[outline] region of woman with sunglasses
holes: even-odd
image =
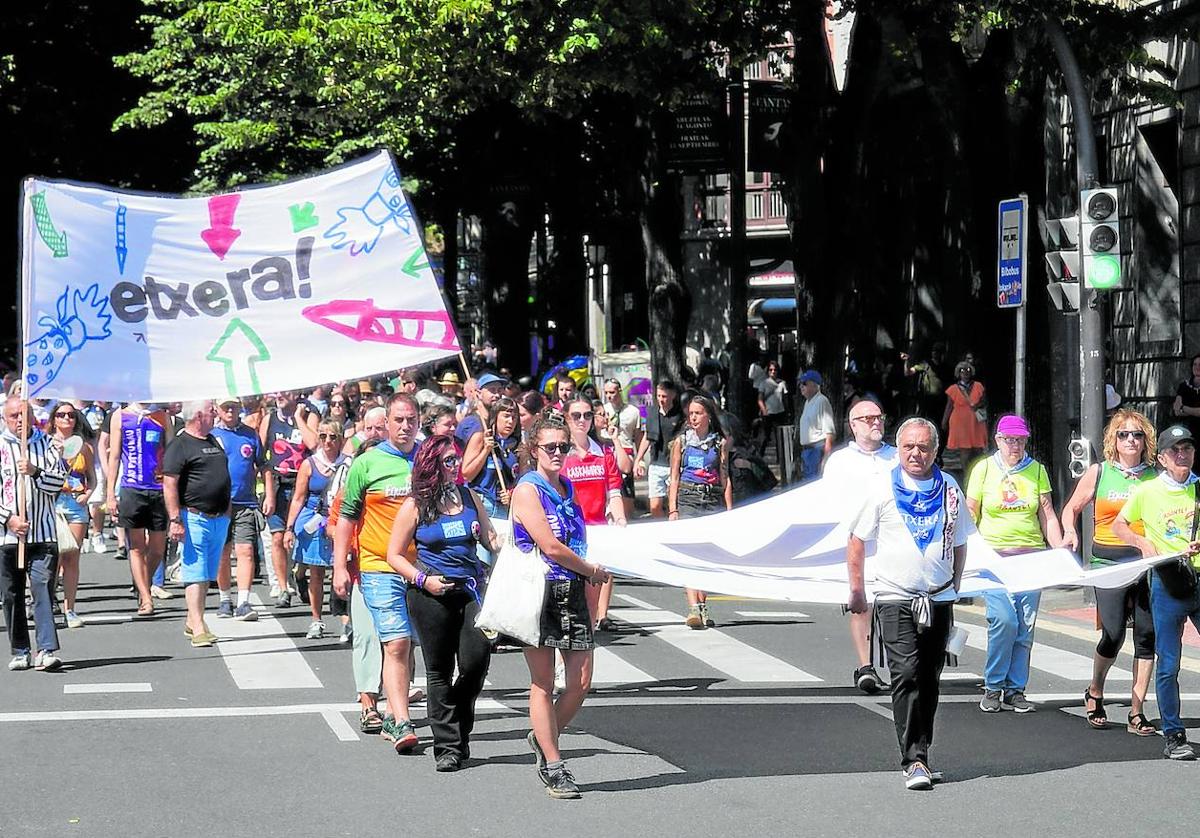
[[[594,423],[596,408],[588,397],[578,394],[564,402],[563,408],[572,446],[562,465],[562,474],[574,488],[576,500],[583,513],[584,523],[588,525],[603,525],[610,521],[622,527],[627,523],[621,493],[622,479],[612,443],[604,444],[599,437]],[[587,587],[586,594],[593,627],[610,631],[612,623],[607,617],[613,586],[611,579],[602,587]]]
[[[66,483],[56,502],[56,511],[66,523],[77,546],[73,550],[59,550],[59,565],[63,586],[66,623],[68,628],[80,628],[85,624],[75,611],[80,566],[80,545],[84,545],[90,516],[87,506],[88,499],[96,485],[95,456],[92,444],[93,432],[89,424],[74,405],[68,402],[61,402],[55,406],[51,415],[53,437],[63,443],[72,436],[79,436],[84,443],[78,453],[67,462],[69,472]]]
[[[706,396],[696,394],[688,401],[685,413],[686,422],[670,444],[670,480],[668,492],[668,517],[672,521],[682,517],[697,517],[731,509],[733,504],[732,484],[729,479],[727,439],[714,402]],[[705,591],[685,589],[689,608],[685,623],[692,629],[704,629],[715,625],[708,614]]]
[[[1090,503],[1094,504],[1094,532],[1089,566],[1093,568],[1108,566],[1140,558],[1140,552],[1117,537],[1113,530],[1113,523],[1135,484],[1155,479],[1156,435],[1153,427],[1143,414],[1129,409],[1119,409],[1114,413],[1105,430],[1103,441],[1104,462],[1090,465],[1081,477],[1061,516],[1064,546],[1078,551],[1080,542],[1076,526],[1080,512]],[[1140,736],[1153,736],[1158,732],[1144,714],[1143,709],[1155,660],[1155,634],[1150,605],[1148,577],[1144,575],[1125,588],[1110,589],[1094,588],[1101,637],[1094,653],[1092,679],[1084,695],[1086,721],[1092,729],[1105,729],[1108,723],[1103,703],[1106,677],[1124,643],[1128,621],[1132,616],[1134,644],[1134,677],[1127,731]],[[1141,521],[1130,525],[1136,534],[1144,535]]]
[[[427,676],[428,717],[434,741],[433,754],[436,772],[453,772],[465,767],[470,755],[469,740],[474,722],[475,704],[483,688],[491,656],[491,643],[475,625],[483,591],[484,567],[477,557],[478,546],[497,551],[501,543],[477,494],[458,483],[462,458],[452,435],[436,435],[423,442],[413,466],[411,493],[399,510],[392,528],[387,553],[388,564],[408,582],[406,597],[407,608],[421,640]],[[408,549],[415,540],[417,559],[415,564],[408,558]]]
[[[586,524],[571,481],[564,476],[563,466],[574,446],[563,423],[543,416],[532,423],[525,446],[525,460],[533,467],[523,474],[512,493],[512,536],[516,547],[527,553],[537,548],[547,566],[546,587],[538,645],[523,650],[531,677],[529,708],[532,731],[526,737],[535,755],[538,774],[551,798],[579,798],[579,790],[559,751],[559,735],[579,710],[592,683],[594,639],[585,588],[599,586],[612,579],[600,565],[587,561]],[[565,664],[565,686],[555,701],[555,650],[560,650]]]
[[[296,562],[305,566],[309,572],[307,582],[312,621],[306,635],[306,639],[319,639],[325,636],[326,628],[322,618],[324,595],[325,569],[332,567],[332,546],[331,535],[327,533],[328,501],[325,492],[335,471],[344,458],[341,452],[343,444],[342,428],[338,421],[326,418],[317,425],[317,446],[312,455],[304,460],[297,473],[295,488],[290,504],[283,544],[290,555],[294,552]]]
[[[1009,414],[998,420],[995,436],[997,452],[976,462],[970,471],[966,494],[967,505],[982,537],[999,555],[1015,555],[1062,546],[1061,528],[1053,507],[1048,470],[1027,453],[1030,428],[1022,417]],[[985,692],[979,707],[985,713],[997,713],[1004,707],[1023,714],[1037,709],[1025,696],[1040,591],[1013,593],[1003,589],[985,591],[988,643],[984,679]]]
[[[474,474],[470,474],[464,469],[463,476],[482,502],[489,516],[507,519],[511,488],[515,484],[518,458],[517,450],[520,444],[520,432],[516,401],[505,396],[500,396],[489,406],[485,429],[485,438],[490,441],[493,456],[489,456],[478,465]]]
[[[357,429],[354,413],[344,392],[340,390],[335,390],[330,397],[328,404],[329,410],[327,419],[336,422],[341,426],[343,438],[351,436]]]

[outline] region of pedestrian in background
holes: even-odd
[[[986,394],[983,384],[974,379],[975,369],[969,361],[960,361],[955,368],[956,381],[945,389],[947,401],[941,422],[942,430],[947,433],[946,450],[961,474],[966,474],[975,458],[984,453],[987,447],[987,427]]]
[[[1119,409],[1106,426],[1103,442],[1104,461],[1088,466],[1062,512],[1063,544],[1070,549],[1079,550],[1080,541],[1076,526],[1079,514],[1089,503],[1094,504],[1094,533],[1088,567],[1095,569],[1138,559],[1142,553],[1118,537],[1113,528],[1116,517],[1138,484],[1155,479],[1156,438],[1153,427],[1145,416],[1135,410]],[[1154,661],[1154,626],[1150,610],[1148,574],[1142,574],[1135,582],[1122,588],[1093,588],[1101,635],[1093,656],[1093,676],[1084,696],[1086,719],[1091,728],[1104,729],[1108,724],[1103,702],[1107,675],[1124,643],[1128,621],[1132,618],[1134,641],[1134,678],[1127,731],[1142,736],[1154,735],[1157,731],[1144,714],[1143,710]],[[1136,535],[1144,536],[1144,526],[1140,521],[1130,526]]]
[[[998,420],[995,436],[998,451],[974,464],[970,472],[966,494],[969,511],[985,541],[1003,557],[1062,546],[1061,529],[1052,504],[1051,487],[1046,468],[1027,452],[1030,431],[1024,418],[1010,414]],[[1008,708],[1022,714],[1037,709],[1025,696],[1034,631],[1041,591],[1013,593],[1000,588],[984,591],[988,628],[988,645],[984,676],[985,692],[979,708],[989,714]]]
[[[822,378],[818,371],[809,369],[799,376],[800,390],[805,400],[804,406],[797,420],[797,443],[800,447],[799,468],[799,482],[807,482],[819,478],[827,458],[831,455],[836,432],[836,424],[830,400],[821,392]]]
[[[1200,435],[1200,354],[1192,357],[1189,368],[1190,372],[1189,376],[1178,384],[1175,398],[1172,405],[1172,415],[1180,418],[1180,424],[1185,425],[1194,436]]]
[[[75,610],[80,571],[80,554],[82,546],[87,543],[87,530],[90,517],[86,504],[96,485],[95,457],[92,441],[94,435],[91,427],[77,408],[69,402],[60,402],[54,407],[51,419],[52,435],[61,447],[71,437],[78,437],[82,444],[79,450],[67,463],[69,470],[66,483],[56,502],[56,513],[68,527],[69,539],[77,545],[72,548],[65,547],[60,533],[58,563],[62,581],[66,626],[73,629],[82,627],[84,623]]]

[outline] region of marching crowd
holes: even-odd
[[[379,734],[403,754],[420,742],[409,715],[415,644],[422,646],[435,770],[456,771],[468,765],[475,707],[496,644],[520,645],[530,671],[530,743],[539,777],[553,798],[577,797],[579,789],[558,748],[558,733],[574,718],[590,689],[595,632],[608,630],[613,579],[587,552],[587,525],[625,526],[634,514],[634,480],[647,479],[650,515],[672,519],[713,514],[772,488],[776,479],[761,457],[762,436],[742,432],[722,409],[717,369],[685,389],[660,379],[644,415],[614,379],[595,387],[562,372],[543,391],[492,367],[473,378],[421,369],[294,392],[169,404],[22,400],[18,385],[9,388],[0,440],[0,589],[14,670],[61,668],[57,610],[68,630],[87,624],[76,605],[80,550],[105,553],[104,517],[115,525],[117,557],[128,561],[138,617],[152,616],[171,579],[185,587],[187,643],[206,648],[218,642],[207,621],[209,586],[218,587],[216,619],[257,620],[250,589],[262,571],[277,609],[308,605],[310,640],[327,636],[326,612],[351,648],[362,731]],[[888,445],[880,402],[867,395],[848,402],[849,443],[835,451],[833,413],[815,370],[799,376],[805,405],[795,425],[804,477],[821,477],[847,498],[850,633],[858,660],[853,683],[868,694],[890,688],[906,788],[927,789],[941,777],[928,760],[942,672],[969,538],[976,531],[1002,556],[1080,545],[1080,514],[1090,505],[1096,521],[1089,565],[1113,565],[1143,556],[1180,555],[1121,589],[1095,591],[1101,635],[1084,699],[1088,726],[1105,728],[1105,679],[1133,622],[1135,677],[1127,731],[1143,737],[1159,733],[1143,711],[1152,673],[1168,759],[1195,759],[1180,719],[1178,678],[1184,622],[1200,625],[1200,596],[1191,557],[1198,552],[1194,435],[1186,423],[1159,432],[1136,410],[1116,409],[1104,434],[1103,461],[1088,468],[1059,514],[1054,508],[1047,469],[1028,452],[1029,426],[1020,415],[997,420],[990,445],[966,419],[985,424],[971,364],[960,365],[941,422],[964,455],[965,487],[937,465],[941,428],[925,417],[905,419]],[[988,644],[981,712],[1033,712],[1026,690],[1040,593],[987,591]],[[476,628],[495,558],[506,548],[541,557],[546,572],[536,644]],[[780,425],[785,387],[773,365],[753,372],[762,428]],[[688,589],[686,624],[699,632],[714,625],[704,591]],[[1200,375],[1195,373],[1196,405],[1176,400],[1181,423],[1200,414]],[[876,543],[870,601],[863,567],[870,542]],[[501,537],[491,522],[511,518],[511,536]]]

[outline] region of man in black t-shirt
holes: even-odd
[[[647,476],[650,513],[654,517],[663,517],[666,511],[664,506],[669,484],[670,470],[668,447],[680,427],[682,416],[678,403],[678,391],[674,382],[668,379],[658,381],[655,392],[656,404],[648,409],[645,424],[645,431],[635,456],[635,477]],[[648,466],[644,461],[648,452],[650,459]]]
[[[209,583],[216,580],[223,547],[228,531],[231,496],[231,483],[224,450],[211,434],[216,413],[213,401],[184,402],[181,415],[186,419],[183,430],[166,451],[163,463],[163,490],[170,523],[169,536],[182,545],[181,581],[185,586],[188,615],[185,630],[194,647],[211,647],[216,640],[204,621],[204,605]]]

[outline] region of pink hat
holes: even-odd
[[[1014,414],[1009,414],[1001,417],[998,422],[996,428],[996,433],[1003,436],[1026,437],[1030,437],[1030,429],[1025,419]]]

